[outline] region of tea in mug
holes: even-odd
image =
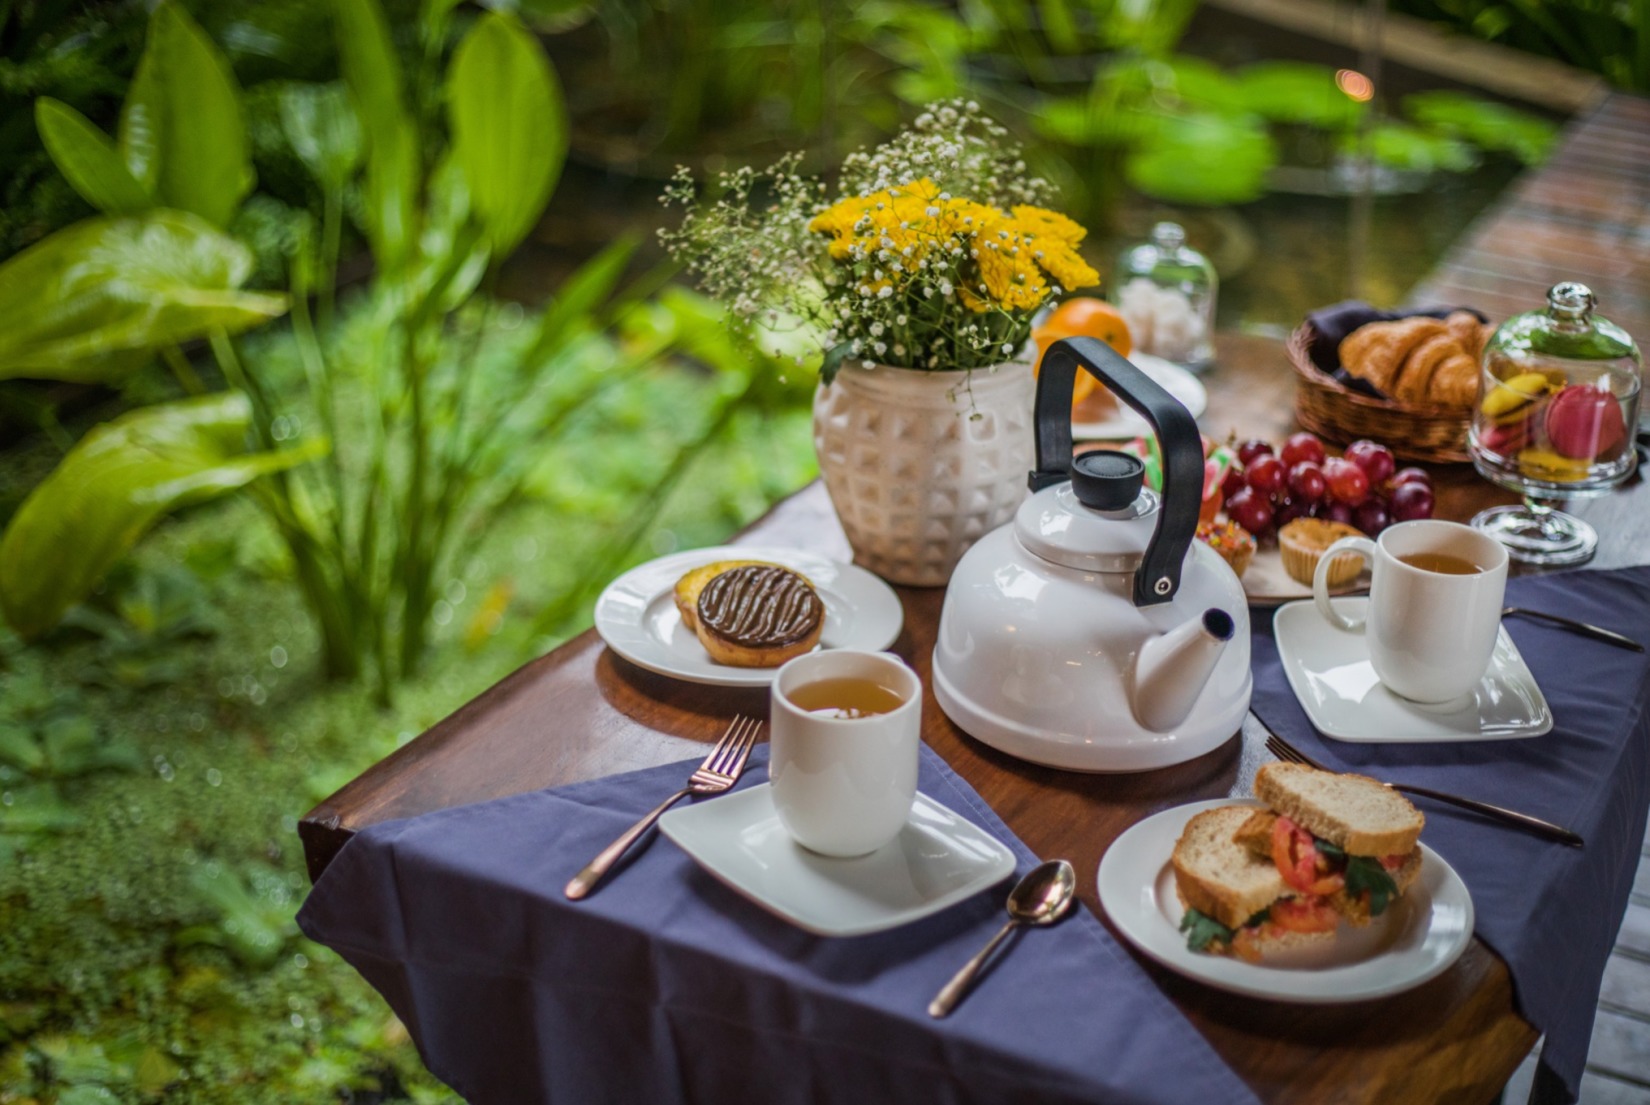
[[[1419,570],[1449,575],[1469,575],[1482,573],[1484,569],[1477,564],[1465,558],[1445,553],[1431,552],[1419,552],[1397,557],[1400,562]]]
[[[900,707],[904,701],[896,692],[873,681],[859,678],[831,678],[805,684],[788,691],[786,696],[796,707],[812,715],[831,719],[850,720],[890,713]]]

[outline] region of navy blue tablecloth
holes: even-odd
[[[684,763],[372,826],[353,838],[322,875],[298,917],[305,934],[337,950],[377,988],[407,1025],[431,1071],[477,1105],[749,1102],[764,1105],[851,1103],[1153,1103],[1157,1105],[1246,1105],[1257,1100],[1094,917],[1082,909],[1051,929],[1024,932],[960,1008],[944,1022],[929,1019],[925,1005],[955,971],[1003,922],[1007,882],[936,915],[892,931],[850,938],[819,938],[771,916],[703,873],[669,841],[656,836],[587,901],[569,903],[560,889],[588,858],[683,781],[694,764]],[[1009,845],[1023,874],[1037,861],[967,784],[925,746],[918,787]],[[765,780],[766,746],[759,746],[741,787]]]
[[[1439,744],[1356,744],[1324,738],[1314,729],[1286,681],[1268,620],[1257,616],[1253,640],[1254,712],[1263,723],[1314,757],[1336,768],[1480,798],[1567,826],[1585,837],[1585,848],[1569,848],[1448,805],[1416,798],[1428,821],[1422,837],[1458,870],[1474,898],[1477,935],[1508,964],[1521,1014],[1546,1035],[1539,1084],[1559,1083],[1560,1097],[1574,1101],[1583,1072],[1602,974],[1627,906],[1650,805],[1650,658],[1532,620],[1511,616],[1504,623],[1552,709],[1555,728],[1544,736],[1520,740]],[[1650,644],[1650,565],[1620,570],[1573,572],[1508,581],[1507,602],[1590,622]]]

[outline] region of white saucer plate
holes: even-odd
[[[1370,743],[1449,742],[1530,738],[1550,732],[1554,719],[1545,697],[1505,629],[1500,630],[1489,668],[1470,696],[1438,705],[1416,703],[1393,693],[1380,682],[1369,658],[1364,634],[1332,627],[1309,601],[1282,606],[1275,615],[1274,635],[1288,681],[1314,726],[1326,736],[1347,742]],[[1367,610],[1367,597],[1346,597],[1333,600],[1338,609],[1355,616]]]
[[[903,609],[896,594],[885,582],[867,570],[794,549],[766,547],[722,546],[681,551],[643,564],[616,578],[603,592],[595,605],[595,627],[608,646],[625,659],[648,670],[687,681],[718,686],[765,686],[771,683],[777,668],[743,668],[721,665],[712,661],[693,632],[683,625],[673,597],[675,584],[686,572],[712,562],[726,560],[754,560],[780,564],[807,576],[826,606],[820,648],[886,649],[897,638],[903,623]]]
[[[1174,846],[1187,821],[1200,811],[1227,805],[1260,803],[1226,798],[1170,808],[1133,826],[1113,843],[1100,862],[1098,876],[1100,903],[1125,937],[1145,954],[1178,973],[1223,990],[1251,996],[1307,1004],[1328,1004],[1367,1000],[1411,989],[1444,972],[1459,956],[1472,938],[1474,911],[1469,891],[1453,868],[1424,843],[1421,873],[1409,891],[1364,929],[1342,923],[1334,939],[1270,955],[1260,964],[1190,951],[1178,926],[1185,911],[1177,898],[1171,858]]]
[[[910,818],[893,841],[867,856],[848,859],[825,857],[797,845],[780,822],[767,783],[672,810],[660,818],[659,829],[716,879],[766,910],[813,934],[824,936],[853,936],[895,928],[944,909],[1007,878],[1014,870],[1013,853],[987,833],[926,795],[917,793]]]
[[[1187,370],[1160,357],[1137,352],[1129,354],[1129,360],[1185,406],[1195,419],[1206,411],[1208,401],[1206,389],[1196,376]],[[1129,406],[1119,401],[1112,416],[1102,420],[1073,422],[1072,431],[1075,440],[1108,440],[1129,439],[1151,433],[1150,425]]]

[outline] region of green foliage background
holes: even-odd
[[[716,543],[814,473],[806,400],[812,379],[747,357],[714,325],[695,330],[691,342],[708,361],[675,364],[619,382],[535,460],[528,491],[440,586],[438,663],[383,711],[362,688],[321,682],[318,648],[273,535],[247,500],[218,501],[164,524],[92,603],[42,648],[0,637],[0,1102],[325,1103],[349,1088],[358,1100],[452,1100],[427,1074],[385,1004],[337,956],[300,938],[291,920],[308,887],[294,828],[304,810],[534,654],[586,626],[591,588],[623,567],[674,548]],[[56,457],[46,441],[0,456],[0,499],[16,499]],[[732,393],[745,398],[712,440],[693,451],[655,510],[649,505],[666,463],[699,438]],[[679,297],[646,324],[674,327],[715,320],[694,297]],[[275,338],[251,345],[251,355],[280,358],[292,352]],[[157,376],[135,386],[163,390]]]

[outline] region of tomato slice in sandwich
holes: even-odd
[[[1343,875],[1329,873],[1329,863],[1318,850],[1313,836],[1287,817],[1279,815],[1274,825],[1272,839],[1272,858],[1283,879],[1291,888],[1308,895],[1328,895],[1344,885]]]
[[[1269,920],[1285,931],[1301,933],[1319,933],[1335,930],[1339,921],[1339,915],[1328,902],[1320,898],[1286,898],[1276,902],[1270,907]]]

